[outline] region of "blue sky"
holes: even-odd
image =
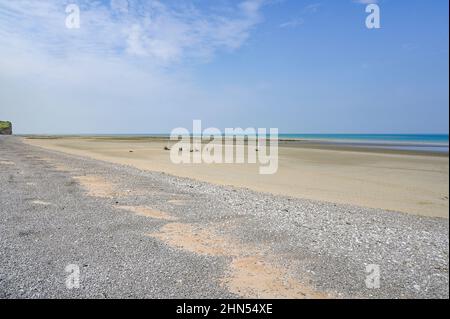
[[[306,1],[298,0],[134,1],[130,0],[96,1],[68,1],[0,0],[0,119],[13,120],[16,133],[68,134],[73,133],[166,133],[179,126],[190,128],[194,119],[202,119],[204,126],[225,127],[277,127],[283,133],[448,133],[449,100],[448,47],[448,0],[377,1],[381,11],[381,29],[370,30],[365,27],[366,4],[369,0],[342,0]],[[65,24],[65,8],[70,2],[80,5],[81,29],[66,29]]]

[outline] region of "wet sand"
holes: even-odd
[[[133,166],[140,169],[164,172],[175,175],[223,185],[230,185],[247,188],[258,191],[309,199],[403,212],[418,215],[448,218],[449,174],[449,161],[448,154],[442,155],[390,150],[370,149],[346,146],[326,145],[311,143],[298,143],[281,142],[279,150],[279,169],[275,175],[258,175],[259,164],[173,164],[170,160],[170,152],[163,149],[171,145],[161,138],[70,137],[40,138],[33,137],[23,139],[27,143],[49,149],[106,161]]]

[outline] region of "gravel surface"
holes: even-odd
[[[298,199],[254,192],[250,190],[220,186],[75,156],[42,149],[24,144],[19,137],[1,136],[0,141],[0,298],[232,298],[249,296],[225,284],[235,253],[199,253],[182,242],[178,247],[158,237],[147,235],[158,233],[173,221],[142,216],[125,211],[120,207],[148,207],[169,214],[177,219],[176,224],[189,225],[200,231],[208,230],[223,242],[225,237],[243,257],[256,254],[265,261],[269,262],[309,289],[337,298],[449,298],[448,265],[449,224],[447,219],[430,218],[380,210]],[[80,288],[68,289],[65,284],[68,274],[64,269],[72,263],[80,268]],[[371,289],[366,286],[367,265],[378,265],[380,272],[380,288]],[[93,194],[79,181],[79,176],[105,180],[109,186],[98,185],[101,194]],[[256,290],[254,296],[268,296]]]

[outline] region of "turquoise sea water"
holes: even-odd
[[[312,141],[317,141],[364,147],[374,147],[386,149],[411,150],[418,151],[448,153],[449,151],[449,135],[441,134],[280,134],[280,139],[298,139]]]
[[[334,141],[362,141],[369,142],[410,143],[428,143],[449,145],[449,134],[296,134],[289,134],[279,133],[279,139],[292,139],[311,140]],[[138,137],[167,137],[171,134],[163,133],[157,133],[153,134],[83,134],[87,136],[97,136]]]
[[[280,138],[285,139],[290,139],[288,138],[297,139],[315,140],[344,141],[355,141],[378,142],[385,142],[416,143],[429,143],[444,144],[449,145],[449,135],[439,134],[369,134],[279,134]]]

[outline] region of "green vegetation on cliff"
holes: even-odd
[[[11,135],[12,133],[12,126],[11,122],[7,121],[0,121],[0,135]]]
[[[11,128],[12,125],[11,122],[7,121],[0,121],[0,130],[7,129]]]

